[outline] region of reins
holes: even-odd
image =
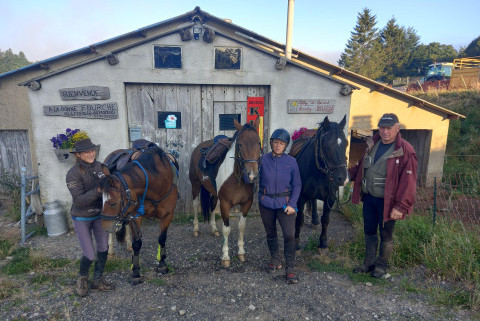
[[[245,163],[252,163],[257,162],[259,167],[261,164],[261,157],[263,154],[263,150],[262,150],[260,145],[259,144],[260,154],[259,158],[255,159],[244,159],[241,154],[238,145],[238,138],[243,131],[251,130],[255,132],[257,134],[256,130],[254,128],[250,127],[245,127],[240,131],[236,132],[233,138],[235,141],[235,156],[231,157],[235,159],[234,167],[234,171],[235,177],[239,182],[241,180],[242,172]]]

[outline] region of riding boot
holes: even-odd
[[[79,296],[83,297],[87,295],[88,293],[88,275],[90,266],[91,264],[93,262],[84,256],[81,257],[80,263],[79,276],[77,280],[76,288],[76,292]]]
[[[374,270],[371,272],[371,276],[376,278],[380,278],[384,276],[387,272],[387,268],[389,267],[388,262],[390,256],[393,250],[393,241],[389,241],[387,242],[381,241],[380,246],[379,256],[376,261]]]
[[[267,236],[267,243],[271,256],[271,258],[270,263],[273,264],[276,268],[276,266],[280,265],[280,257],[279,253],[278,238],[276,237],[272,238],[268,238]]]
[[[375,258],[377,250],[378,244],[378,238],[376,234],[374,235],[365,235],[365,243],[366,253],[365,258],[363,264],[359,265],[354,268],[353,273],[367,273],[373,271],[375,267]]]
[[[95,289],[101,291],[106,291],[113,290],[115,287],[104,279],[103,274],[108,254],[108,250],[104,252],[97,252],[97,260],[95,261],[94,278],[91,285],[91,289]]]

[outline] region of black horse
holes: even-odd
[[[348,143],[344,133],[344,129],[346,122],[346,115],[340,123],[330,122],[327,116],[320,125],[315,135],[309,139],[295,157],[299,166],[302,183],[302,189],[297,203],[298,209],[296,221],[296,229],[295,236],[298,250],[299,242],[300,230],[304,222],[304,207],[305,203],[311,201],[315,203],[317,199],[323,201],[323,214],[321,218],[322,228],[321,234],[319,240],[319,249],[328,247],[327,230],[330,219],[330,212],[336,200],[338,188],[346,183],[348,177],[346,159],[346,150]]]

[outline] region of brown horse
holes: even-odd
[[[123,241],[125,234],[125,225],[129,225],[132,232],[133,245],[131,285],[142,283],[140,272],[139,255],[142,244],[140,227],[142,216],[159,218],[160,233],[158,239],[157,266],[155,270],[159,273],[168,273],[165,246],[168,228],[172,220],[178,196],[178,192],[176,184],[177,173],[166,153],[160,148],[155,146],[147,149],[134,161],[129,163],[122,169],[111,174],[105,165],[104,170],[105,177],[100,181],[100,189],[103,194],[103,205],[101,217],[103,228],[111,233],[116,232],[118,241]]]
[[[220,236],[220,235],[216,226],[214,210],[218,201],[216,178],[220,166],[224,161],[226,154],[221,157],[212,164],[209,164],[208,173],[206,173],[199,167],[203,157],[202,150],[213,147],[214,141],[213,139],[201,143],[196,147],[192,153],[190,160],[189,173],[189,178],[192,188],[192,195],[194,215],[194,230],[193,235],[197,238],[199,234],[198,211],[201,202],[201,210],[204,216],[204,220],[208,220],[210,224],[212,233],[216,236]]]
[[[254,121],[253,126],[248,123],[242,126],[235,120],[234,122],[237,132],[235,135],[235,156],[233,172],[221,186],[218,195],[220,202],[220,207],[223,224],[222,230],[224,239],[222,250],[222,266],[226,267],[230,267],[230,261],[228,243],[228,239],[230,232],[229,216],[231,208],[236,205],[239,205],[242,213],[239,222],[238,257],[241,262],[245,262],[244,237],[244,232],[246,224],[246,216],[253,203],[254,191],[254,185],[258,184],[259,170],[259,163],[262,152],[260,138],[258,134],[259,118]]]

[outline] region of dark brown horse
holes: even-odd
[[[262,152],[260,138],[258,134],[259,118],[254,121],[253,126],[248,123],[242,126],[235,120],[234,122],[237,132],[235,135],[235,157],[233,172],[222,185],[219,191],[218,196],[220,203],[220,207],[223,224],[222,230],[224,239],[222,250],[222,266],[226,267],[230,267],[230,261],[228,243],[228,239],[230,232],[230,226],[229,221],[230,211],[233,206],[239,205],[242,213],[239,222],[238,257],[241,262],[245,261],[244,238],[244,232],[246,224],[246,216],[253,203],[254,191],[254,185],[258,184],[259,170],[259,163]]]
[[[103,228],[111,233],[116,232],[118,241],[123,241],[125,234],[125,226],[129,225],[132,232],[133,245],[131,285],[142,283],[140,272],[139,255],[142,244],[142,237],[140,228],[142,216],[159,218],[160,233],[158,239],[157,266],[155,270],[159,273],[167,273],[166,254],[165,246],[168,229],[173,217],[178,195],[176,183],[177,173],[166,153],[159,147],[154,146],[147,149],[134,161],[129,163],[122,169],[111,174],[107,167],[103,167],[105,176],[100,182],[100,189],[103,194],[102,223]]]

